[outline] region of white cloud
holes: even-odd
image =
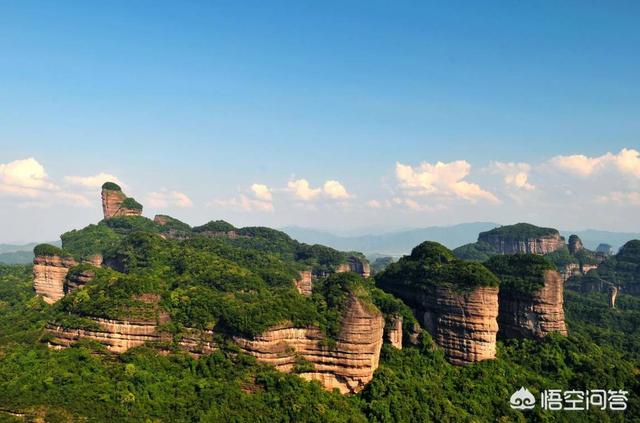
[[[162,191],[149,193],[146,197],[146,202],[152,207],[157,208],[172,207],[183,208],[192,207],[193,203],[187,195],[178,191],[168,191],[164,190]]]
[[[534,190],[535,186],[529,183],[529,175],[531,171],[531,167],[528,163],[500,162],[495,161],[490,163],[489,170],[495,173],[502,174],[504,181],[507,186],[521,190],[530,191]]]
[[[274,207],[272,203],[268,201],[258,200],[249,198],[246,194],[240,194],[239,196],[228,199],[214,201],[214,204],[224,207],[238,210],[243,211],[253,211],[272,212],[274,211]]]
[[[335,180],[329,180],[324,183],[323,190],[324,194],[330,198],[335,199],[345,199],[349,197],[346,189],[339,181]]]
[[[45,192],[59,189],[58,187],[49,180],[44,168],[35,158],[31,157],[26,159],[12,161],[6,164],[0,164],[0,193],[23,197],[28,197],[33,198],[41,196]]]
[[[468,182],[464,180],[470,172],[471,164],[463,160],[446,163],[438,162],[434,165],[430,163],[424,162],[415,167],[396,162],[396,177],[402,190],[411,196],[425,196],[434,195],[458,198],[474,203],[481,199],[495,204],[500,202],[494,194],[481,188],[478,184]]]
[[[271,202],[272,200],[272,195],[271,191],[268,186],[267,186],[263,184],[255,183],[251,186],[251,190],[254,194],[257,199],[264,201]]]
[[[555,156],[548,161],[550,165],[562,171],[582,177],[588,177],[596,174],[606,169],[612,169],[617,171],[622,174],[640,178],[640,154],[637,150],[624,148],[616,154],[609,152],[603,155],[594,157],[590,157],[582,155]]]
[[[287,190],[292,193],[297,198],[304,201],[312,201],[322,197],[328,198],[334,200],[341,200],[348,199],[350,196],[347,190],[343,184],[336,180],[326,180],[322,187],[313,188],[306,179],[298,179],[296,180],[290,180],[287,185]]]
[[[319,188],[311,188],[309,182],[305,179],[290,180],[287,185],[289,191],[290,191],[299,199],[306,201],[310,201],[318,197],[322,190]]]
[[[113,182],[120,185],[124,188],[126,187],[116,176],[103,172],[102,172],[92,176],[65,176],[64,178],[67,183],[73,185],[88,188],[99,188],[106,182]]]

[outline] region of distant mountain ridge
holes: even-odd
[[[413,247],[426,240],[436,241],[451,249],[477,241],[479,233],[493,229],[502,225],[497,223],[489,222],[473,222],[447,226],[437,226],[394,231],[372,235],[346,236],[336,235],[328,231],[292,226],[282,228],[281,230],[301,242],[312,244],[316,243],[330,246],[337,249],[347,251],[360,251],[369,256],[380,255],[401,256],[409,253]],[[572,234],[578,235],[586,247],[594,250],[601,243],[611,244],[615,252],[629,240],[640,239],[640,233],[603,231],[603,230],[586,229],[578,231],[558,230],[567,239]]]
[[[7,264],[27,264],[32,262],[34,257],[33,252],[34,247],[40,243],[32,242],[34,243],[20,244],[0,244],[0,263]],[[55,241],[49,243],[56,246],[61,246],[61,240]]]

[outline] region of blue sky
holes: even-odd
[[[98,199],[87,178],[102,174],[113,175],[152,212],[164,210],[195,224],[214,218],[226,218],[237,224],[298,225],[334,229],[362,226],[424,226],[474,220],[509,222],[523,220],[569,228],[593,227],[637,231],[640,174],[633,153],[640,149],[640,28],[640,4],[636,2],[541,1],[531,2],[58,2],[0,2],[0,167],[1,242],[55,236],[60,232],[99,219]],[[44,170],[30,173],[37,181],[17,181],[10,169],[35,166],[30,157]],[[337,181],[345,191],[324,190],[326,181]],[[398,165],[412,167],[413,173],[400,178]],[[174,190],[187,196],[190,204],[177,202]],[[301,194],[299,180],[307,181],[311,190]],[[267,187],[260,195],[250,188],[255,184]],[[448,165],[463,160],[468,166]]]

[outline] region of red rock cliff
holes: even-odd
[[[126,207],[126,201],[128,197],[116,186],[110,187],[106,184],[104,185],[101,194],[104,219],[109,219],[113,217],[138,216],[142,215],[142,208],[132,207]]]
[[[55,255],[43,255],[34,257],[33,266],[34,289],[37,295],[41,295],[46,303],[53,304],[65,295],[65,280],[69,269],[78,264],[74,259]]]
[[[544,286],[539,290],[531,294],[526,294],[503,287],[499,291],[499,311],[498,322],[501,335],[518,338],[528,337],[533,338],[541,338],[552,332],[557,332],[563,335],[567,334],[564,318],[563,301],[563,279],[559,273],[552,270],[546,270],[544,276]]]

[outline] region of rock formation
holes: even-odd
[[[356,256],[349,256],[346,263],[338,265],[336,269],[336,273],[347,272],[353,272],[358,274],[366,278],[370,276],[370,265],[366,260]]]
[[[70,268],[78,264],[73,258],[57,255],[43,254],[41,255],[36,255],[33,262],[33,268],[34,288],[37,295],[41,295],[46,303],[53,304],[65,295],[65,280]]]
[[[102,187],[101,195],[104,219],[109,219],[114,217],[139,216],[142,214],[142,206],[133,199],[128,197],[124,194],[119,186],[111,182],[107,182]]]
[[[612,284],[609,288],[609,302],[610,308],[614,309],[616,308],[615,303],[619,292],[619,288]]]
[[[506,337],[521,338],[526,337],[541,338],[553,332],[557,332],[563,335],[567,334],[564,318],[563,301],[563,279],[558,272],[551,270],[546,270],[543,277],[544,281],[543,287],[533,293],[527,294],[506,286],[501,286],[499,294],[499,309],[498,322],[500,334]]]
[[[312,271],[299,271],[300,279],[295,281],[295,285],[297,290],[303,295],[307,297],[311,296],[313,288],[312,283]]]
[[[304,370],[298,374],[308,380],[318,380],[328,391],[337,388],[343,393],[358,392],[371,380],[378,366],[384,328],[384,318],[378,313],[371,312],[357,297],[352,295],[341,325],[341,330],[336,339],[335,347],[328,346],[321,331],[317,327],[297,328],[287,325],[277,326],[251,339],[236,337],[235,340],[243,351],[254,356],[263,362],[274,365],[280,371],[288,372],[293,371],[297,360],[301,358],[313,366],[313,370]]]
[[[402,349],[403,343],[403,320],[402,316],[393,316],[391,319],[390,324],[385,326],[385,337],[388,342],[394,347],[398,349]]]
[[[495,358],[496,348],[496,337],[498,329],[497,319],[498,313],[498,287],[477,287],[468,291],[456,291],[446,287],[430,286],[423,290],[409,290],[403,287],[391,288],[384,288],[400,298],[412,308],[418,320],[433,337],[436,343],[443,348],[447,358],[452,364],[463,365],[479,361]]]
[[[336,339],[335,346],[330,346],[326,341],[324,335],[318,327],[294,327],[289,324],[278,325],[253,338],[237,336],[233,339],[245,353],[255,356],[260,361],[272,365],[280,371],[291,372],[300,358],[312,364],[313,369],[302,372],[300,376],[308,380],[318,380],[328,391],[337,388],[343,393],[360,391],[371,379],[378,365],[384,330],[384,318],[379,312],[371,310],[353,294],[349,300],[341,325],[341,330]],[[150,342],[164,344],[172,341],[172,334],[160,332],[156,321],[142,321],[110,320],[98,318],[89,318],[96,327],[88,328],[66,328],[53,324],[47,326],[49,346],[57,349],[69,347],[81,339],[90,339],[98,342],[114,353],[121,353],[127,350]],[[178,347],[196,355],[209,353],[216,349],[212,331],[200,331],[187,328],[185,334],[177,342]]]
[[[511,254],[524,253],[544,255],[555,251],[563,247],[566,244],[559,234],[554,234],[534,238],[520,239],[515,239],[503,238],[500,236],[488,235],[479,240],[489,244],[501,254]]]
[[[568,245],[569,251],[571,255],[574,255],[580,251],[584,249],[583,243],[582,242],[580,238],[576,235],[571,235],[569,238]]]

